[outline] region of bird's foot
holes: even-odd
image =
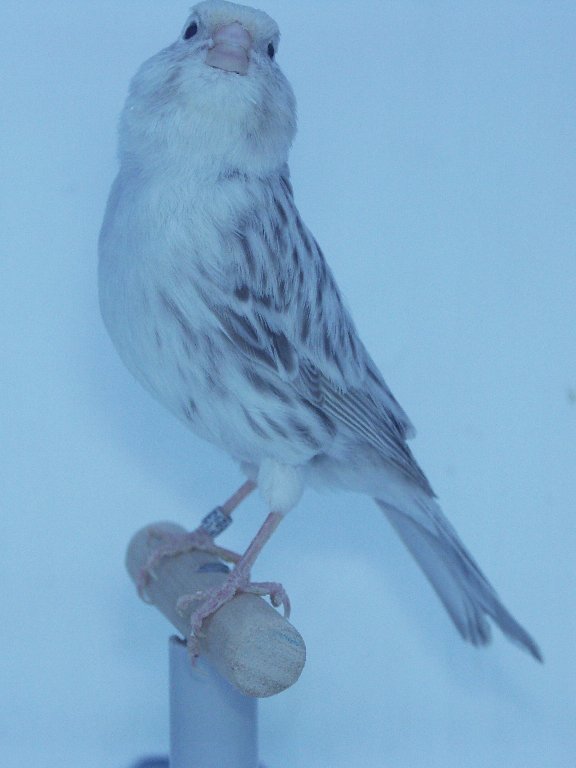
[[[227,562],[235,563],[239,561],[241,556],[236,553],[218,546],[214,542],[214,536],[206,531],[204,527],[200,526],[193,531],[180,534],[173,534],[159,528],[152,527],[148,529],[148,536],[157,539],[162,543],[155,548],[139,575],[137,582],[138,595],[147,603],[146,589],[152,578],[156,578],[155,569],[159,562],[165,558],[172,557],[194,550],[207,552]]]
[[[199,654],[199,638],[204,620],[215,613],[219,608],[233,599],[236,594],[243,593],[254,594],[260,596],[269,596],[272,605],[276,607],[283,606],[285,618],[288,618],[290,613],[290,602],[286,592],[281,584],[273,582],[250,582],[250,569],[241,563],[239,563],[220,586],[183,596],[178,600],[176,608],[181,613],[185,612],[192,604],[202,601],[201,605],[190,614],[190,635],[187,643],[189,652],[194,660]]]

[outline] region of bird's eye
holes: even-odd
[[[274,58],[275,53],[275,49],[273,44],[271,43],[269,43],[267,49],[268,56],[272,59]]]
[[[185,30],[183,35],[183,39],[188,40],[195,36],[198,30],[198,26],[196,22],[192,22]]]

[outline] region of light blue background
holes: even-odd
[[[284,31],[279,58],[299,101],[300,127],[291,160],[297,203],[331,263],[367,345],[419,431],[414,447],[450,518],[509,606],[540,642],[547,662],[541,667],[500,637],[484,652],[462,644],[423,578],[369,499],[307,494],[263,553],[254,576],[283,581],[293,600],[293,622],[306,638],[309,660],[300,682],[288,692],[261,704],[261,753],[271,768],[452,768],[570,768],[576,759],[575,648],[576,351],[575,74],[576,5],[572,2],[306,2],[261,1]],[[115,172],[115,128],[129,79],[141,61],[175,39],[187,14],[187,4],[161,1],[4,2],[0,14],[0,299],[1,519],[0,740],[3,766],[122,768],[139,754],[163,752],[167,747],[166,623],[138,600],[123,568],[124,549],[134,530],[157,519],[172,519],[191,527],[241,480],[229,459],[187,433],[129,377],[114,353],[99,319],[95,280],[96,240],[108,189]],[[254,497],[222,540],[230,547],[243,548],[264,517],[263,505]]]

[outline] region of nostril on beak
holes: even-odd
[[[235,22],[221,27],[213,34],[213,40],[215,45],[222,43],[224,44],[237,45],[249,51],[252,44],[252,39],[250,33],[238,22]]]

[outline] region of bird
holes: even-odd
[[[540,661],[540,647],[505,607],[443,513],[432,488],[407,443],[415,430],[362,342],[322,250],[297,210],[287,158],[297,130],[294,92],[276,60],[280,36],[277,24],[264,11],[222,0],[206,0],[193,7],[176,41],[146,61],[133,77],[119,124],[119,169],[110,193],[99,238],[99,293],[102,318],[121,359],[139,382],[198,436],[221,448],[240,464],[247,481],[219,511],[220,519],[193,533],[193,542],[209,547],[233,508],[257,487],[269,514],[244,554],[227,553],[234,564],[222,586],[208,594],[192,616],[192,636],[197,636],[206,617],[243,590],[269,595],[274,605],[290,606],[285,590],[276,583],[252,584],[249,573],[259,553],[307,487],[343,489],[371,496],[426,576],[463,639],[478,647],[490,642],[492,620],[508,638]]]

